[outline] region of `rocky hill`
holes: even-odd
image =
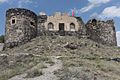
[[[38,37],[34,39],[30,40],[32,41],[28,43],[21,46],[10,49],[5,50],[0,52],[0,80],[120,80],[120,49],[117,47],[109,47],[92,41],[92,40],[85,38],[80,38],[73,36],[51,36],[53,37],[47,36],[41,36],[43,37]]]

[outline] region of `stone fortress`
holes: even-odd
[[[39,15],[37,15],[33,12],[29,10],[21,8],[12,8],[8,10],[7,9],[6,16],[6,21],[5,38],[5,47],[7,48],[11,48],[15,46],[18,46],[24,44],[28,42],[32,39],[38,36],[52,36],[56,35],[61,36],[74,36],[83,37],[83,36],[95,41],[99,43],[104,44],[110,46],[115,46],[117,45],[116,38],[116,33],[115,29],[114,22],[113,20],[102,21],[94,19],[89,20],[85,25],[84,23],[80,17],[70,16],[65,13],[56,12],[55,14],[51,16],[47,16],[46,14],[41,12]]]

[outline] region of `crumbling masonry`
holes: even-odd
[[[29,10],[21,8],[14,8],[7,10],[6,15],[6,22],[5,39],[5,45],[6,49],[7,47],[11,48],[12,47],[21,45],[26,43],[37,36],[48,36],[59,35],[63,36],[67,35],[72,36],[85,36],[97,42],[107,45],[112,46],[116,46],[117,44],[116,40],[116,36],[114,22],[113,20],[104,21],[100,21],[95,19],[88,21],[86,25],[84,23],[80,17],[70,16],[65,13],[61,14],[60,12],[56,12],[54,15],[50,16],[48,16],[44,13],[39,13],[41,14],[37,16],[35,13]]]

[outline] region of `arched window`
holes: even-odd
[[[49,22],[51,23],[48,23],[48,30],[53,30],[54,28],[54,27],[53,23]]]
[[[97,20],[95,19],[92,20],[92,26],[93,24],[92,28],[95,29],[96,29],[97,24]]]
[[[92,21],[94,27],[96,25],[97,21],[98,20],[94,19]]]
[[[70,25],[70,31],[75,31],[75,25],[76,24],[72,23]]]

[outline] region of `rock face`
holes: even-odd
[[[95,19],[88,21],[88,23],[86,25],[87,30],[87,34],[89,37],[91,39],[99,43],[100,43],[111,46],[116,46],[117,45],[116,38],[116,33],[115,29],[114,22],[113,20],[103,21],[99,21]]]
[[[65,35],[70,36],[87,37],[97,42],[107,45],[112,46],[116,46],[117,44],[116,40],[116,36],[114,22],[113,20],[103,21],[99,21],[94,19],[87,22],[86,26],[80,17],[70,16],[66,14],[56,13],[57,14],[50,16],[45,15],[47,14],[41,14],[37,16],[35,13],[29,10],[20,8],[13,8],[15,9],[11,9],[7,10],[6,15],[6,24],[5,41],[5,47],[8,48],[8,47],[11,48],[15,46],[16,46],[27,43],[28,42],[32,39],[38,36],[55,36],[53,35],[67,36]]]
[[[6,28],[5,39],[5,43],[6,47],[11,47],[16,46],[20,44],[23,44],[27,42],[31,39],[36,37],[37,31],[37,17],[35,13],[29,10],[18,8],[14,8],[16,9],[11,9],[7,10],[6,17]]]

